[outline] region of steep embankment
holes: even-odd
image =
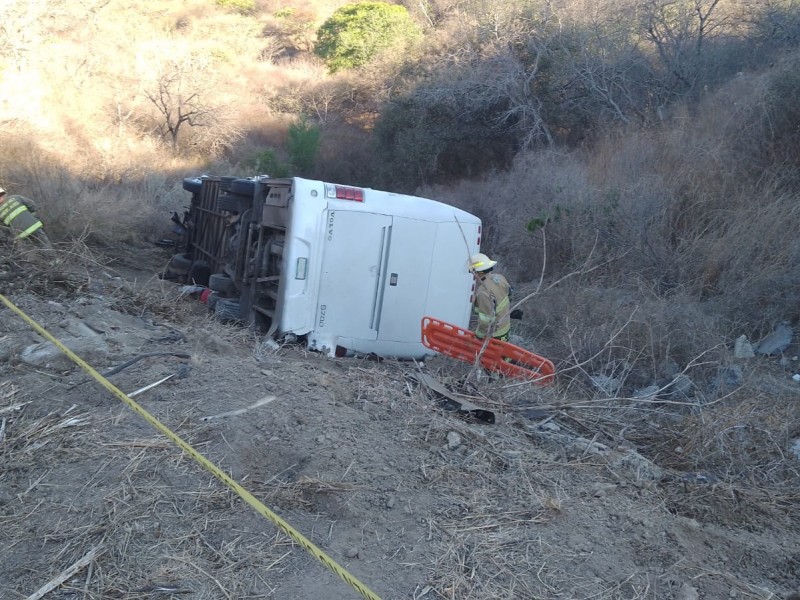
[[[102,372],[131,363],[108,378],[127,393],[172,376],[135,400],[274,510],[383,598],[722,598],[774,598],[795,590],[798,572],[797,488],[772,489],[752,481],[716,482],[711,473],[689,473],[644,457],[638,450],[652,446],[630,434],[637,420],[660,421],[666,433],[672,418],[665,404],[630,401],[577,402],[560,384],[550,390],[512,381],[470,377],[468,366],[437,357],[423,365],[328,358],[291,345],[267,351],[251,333],[209,322],[203,304],[179,296],[180,287],[141,275],[136,282],[90,264],[47,272],[40,261],[3,261],[3,294]],[[0,343],[0,432],[1,576],[7,593],[25,597],[96,548],[98,555],[51,594],[130,598],[174,593],[199,597],[352,598],[358,594],[64,357],[46,352],[25,323],[3,307],[6,332]],[[412,377],[420,368],[499,416],[492,426],[450,411]],[[750,381],[753,413],[766,404],[777,415],[783,402],[777,392],[789,386],[758,369]],[[684,420],[713,416],[714,406],[698,406]],[[734,421],[716,441],[725,445],[740,428]],[[781,468],[797,468],[797,458],[787,455]]]

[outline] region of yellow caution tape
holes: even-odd
[[[58,347],[63,353],[90,375],[104,387],[132,409],[189,455],[200,465],[226,485],[260,514],[274,523],[278,528],[308,551],[314,557],[348,584],[364,598],[368,600],[380,600],[380,598],[363,583],[340,565],[332,558],[265,505],[213,463],[167,427],[151,414],[109,381],[4,296],[0,293],[0,301],[19,316],[38,333]]]

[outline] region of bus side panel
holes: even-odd
[[[469,257],[479,251],[478,238],[479,222],[463,223],[448,222],[439,224],[433,251],[428,299],[425,315],[446,321],[464,328],[469,326],[473,277],[468,269]]]
[[[383,292],[378,338],[382,340],[402,342],[419,342],[421,338],[420,333],[420,318],[425,315],[437,228],[437,224],[420,220],[398,217],[394,217],[391,235],[391,243]]]
[[[289,215],[284,244],[278,303],[279,332],[284,333],[306,334],[314,328],[318,293],[320,282],[327,212],[322,183],[308,180],[295,179],[288,203]]]
[[[321,338],[342,335],[363,339],[376,339],[382,298],[381,285],[385,278],[386,261],[392,230],[392,217],[381,214],[343,210],[329,210],[326,229],[319,298],[313,335]]]

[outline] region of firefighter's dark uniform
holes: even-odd
[[[493,337],[507,342],[510,328],[510,302],[509,298],[510,286],[507,280],[502,275],[490,273],[478,278],[478,286],[475,297],[475,308],[478,317],[478,321],[475,333],[478,338],[484,338],[488,333]]]
[[[0,197],[0,223],[11,229],[15,237],[20,240],[27,238],[42,228],[43,224],[30,209],[34,206],[33,202],[29,199],[19,195],[14,195],[8,196],[3,193]]]

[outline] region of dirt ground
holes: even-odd
[[[631,406],[609,414],[583,399],[573,404],[561,384],[548,389],[516,381],[475,376],[470,367],[439,356],[422,363],[324,357],[292,344],[270,350],[253,332],[209,320],[205,306],[193,298],[180,298],[180,286],[154,277],[161,256],[148,252],[105,267],[90,260],[0,263],[0,292],[102,373],[129,363],[107,379],[128,394],[171,375],[169,379],[134,399],[384,599],[599,599],[787,598],[800,591],[800,460],[784,449],[784,462],[763,463],[774,479],[749,475],[734,481],[681,469],[674,453],[659,450],[655,440],[626,433],[638,422],[653,424],[663,406]],[[0,598],[347,599],[359,594],[62,355],[49,351],[38,335],[6,307],[0,309]],[[421,370],[495,414],[492,425],[459,413],[415,380]],[[765,387],[763,379],[748,392],[753,407],[770,401],[773,414],[800,409],[800,390],[781,380]],[[40,596],[35,593],[52,579],[61,584]],[[93,551],[72,576],[58,577]],[[37,264],[50,270],[45,277],[31,271]]]

